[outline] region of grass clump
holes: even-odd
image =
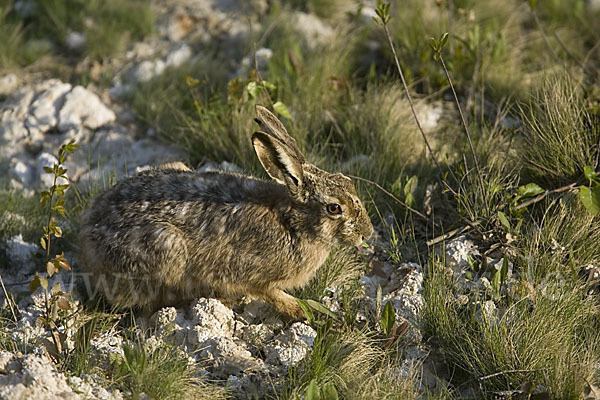
[[[541,284],[550,277],[560,278],[561,284],[570,285],[576,285],[578,281],[578,275],[585,266],[600,264],[600,250],[596,244],[600,239],[600,225],[597,219],[586,212],[582,204],[573,195],[557,201],[547,207],[539,223],[534,223],[528,226],[515,248],[519,251],[518,258],[522,271],[532,283]]]
[[[429,334],[441,342],[445,358],[455,370],[455,385],[466,384],[479,389],[481,397],[490,398],[495,394],[506,391],[516,393],[526,384],[536,385],[555,398],[579,398],[587,382],[592,381],[600,354],[597,344],[599,324],[597,303],[591,298],[585,296],[580,287],[568,285],[555,292],[555,296],[548,296],[541,292],[510,300],[502,307],[506,311],[487,314],[482,311],[484,299],[462,306],[456,298],[452,283],[439,264],[433,263],[429,272],[430,276],[425,285],[425,323]]]
[[[581,92],[567,75],[560,74],[546,77],[541,88],[533,93],[529,102],[521,111],[521,117],[524,122],[524,143],[520,148],[524,163],[534,179],[540,182],[552,184],[576,182],[581,178],[585,166],[597,167],[598,142],[600,138],[600,126],[595,120],[596,116],[586,111],[586,105]]]
[[[15,235],[22,234],[25,241],[32,242],[37,242],[41,225],[44,223],[44,212],[37,197],[26,196],[20,191],[13,189],[0,189],[0,241],[5,242]]]
[[[112,379],[119,388],[128,392],[132,398],[139,398],[142,393],[155,399],[182,399],[217,400],[226,398],[226,392],[221,388],[205,383],[199,376],[200,370],[196,363],[189,360],[185,353],[173,346],[163,343],[158,344],[155,348],[151,348],[148,343],[143,343],[138,340],[123,344],[123,356],[114,360],[112,368]]]
[[[297,368],[291,371],[288,380],[288,389],[281,394],[283,399],[296,399],[303,395],[308,396],[309,392],[316,390],[327,397],[326,393],[335,393],[339,398],[352,399],[418,398],[418,393],[415,387],[415,376],[399,376],[397,371],[390,369],[389,359],[375,341],[363,332],[355,331],[343,331],[333,328],[330,321],[317,329],[317,336],[312,350]]]

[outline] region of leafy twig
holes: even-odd
[[[533,198],[520,204],[513,209],[517,210],[525,208],[532,204],[536,203],[542,200],[550,194],[559,193],[570,190],[574,189],[578,186],[578,182],[573,182],[569,184],[552,190],[548,190]]]
[[[62,270],[70,270],[70,265],[62,253],[51,258],[51,251],[52,237],[58,238],[62,236],[62,230],[53,219],[53,214],[56,212],[65,217],[64,194],[70,184],[58,184],[59,178],[67,179],[66,170],[63,165],[66,160],[67,153],[71,153],[79,147],[72,139],[70,142],[61,146],[58,152],[58,162],[51,167],[44,167],[44,172],[53,174],[53,182],[49,189],[41,193],[41,202],[43,206],[47,206],[48,219],[44,229],[44,233],[40,240],[41,247],[46,251],[46,277],[51,277]],[[44,289],[44,303],[45,307],[44,314],[41,320],[49,329],[58,355],[61,350],[58,340],[58,328],[54,319],[53,313],[56,307],[66,310],[70,309],[70,305],[66,299],[59,283],[52,288],[50,298],[48,292],[48,279],[36,273],[29,285],[31,294],[40,286]]]

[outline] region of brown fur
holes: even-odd
[[[371,223],[350,179],[341,174],[330,174],[305,161],[296,144],[279,121],[265,108],[257,106],[258,122],[263,131],[254,133],[252,141],[260,161],[274,181],[265,181],[244,175],[225,172],[193,172],[180,163],[142,172],[119,183],[96,198],[92,207],[83,216],[81,236],[81,260],[85,269],[91,273],[94,286],[113,304],[154,309],[198,296],[217,296],[229,298],[247,294],[263,299],[294,318],[301,318],[303,314],[294,298],[283,291],[305,285],[324,262],[334,245],[358,245],[372,234]],[[327,204],[339,204],[343,211],[339,216],[327,212]]]

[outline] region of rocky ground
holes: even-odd
[[[136,43],[126,55],[114,61],[118,73],[109,89],[77,86],[55,79],[22,78],[12,74],[0,77],[0,152],[5,160],[10,185],[32,196],[53,183],[43,168],[57,162],[55,155],[60,145],[73,139],[82,147],[66,162],[68,178],[83,192],[99,186],[115,173],[118,179],[148,166],[182,159],[183,151],[156,139],[151,131],[140,134],[131,113],[120,99],[132,91],[138,82],[146,82],[169,68],[203,55],[198,43],[218,41],[231,52],[231,65],[223,66],[236,75],[242,75],[252,62],[247,54],[241,54],[239,43],[249,36],[246,9],[259,10],[267,8],[266,1],[156,1],[159,35],[145,42]],[[232,307],[214,299],[201,298],[182,308],[163,308],[147,321],[138,321],[138,334],[144,336],[147,347],[164,342],[177,344],[191,362],[201,365],[201,375],[225,386],[234,397],[245,398],[249,393],[260,396],[271,392],[292,367],[304,359],[311,351],[317,332],[305,322],[286,323],[264,303],[250,299]],[[37,321],[44,311],[43,288],[29,296],[28,285],[34,275],[42,250],[38,244],[24,241],[21,234],[1,244],[11,264],[2,267],[3,283],[17,300],[17,321],[8,333],[18,352],[0,351],[0,398],[119,399],[131,395],[107,386],[97,375],[65,376],[52,361],[52,340]],[[360,280],[362,287],[362,313],[376,312],[378,291],[381,287],[381,307],[390,302],[396,311],[397,325],[408,322],[405,340],[407,347],[399,369],[403,375],[416,368],[424,384],[436,384],[436,367],[422,338],[420,313],[423,306],[423,266],[415,263],[395,263],[376,249],[387,248],[389,239],[381,228],[364,255],[371,268]],[[483,277],[476,281],[466,277],[472,258],[481,256],[477,246],[465,236],[458,236],[439,249],[445,256],[449,272],[466,290],[494,291],[489,280]],[[91,350],[97,363],[109,369],[113,354],[122,354],[124,338],[114,326],[91,340]],[[73,266],[73,272],[63,271],[52,278],[50,286],[58,283],[72,295],[71,306],[75,312],[87,296],[85,278],[77,274],[77,253],[66,254]],[[327,40],[334,30],[312,14],[297,12],[295,18],[309,41]],[[424,127],[431,130],[440,118],[440,106],[422,106]],[[73,346],[77,329],[73,326],[60,330],[62,346]],[[322,301],[331,311],[340,306],[336,287],[332,287]],[[492,319],[498,311],[490,300],[480,305],[481,313]],[[496,269],[503,267],[503,258],[490,253],[487,263]],[[257,49],[258,63],[271,57],[270,49]],[[372,8],[364,7],[361,11],[367,19],[374,13]],[[24,215],[4,215],[2,219],[24,219]],[[216,167],[237,168],[230,164]],[[9,305],[2,294],[5,309]],[[215,168],[209,163],[202,168]],[[74,36],[73,46],[79,45]]]

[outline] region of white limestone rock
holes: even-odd
[[[165,63],[166,67],[178,67],[190,59],[192,55],[192,51],[190,47],[186,44],[182,44],[174,47],[170,51],[166,58]]]
[[[445,260],[446,266],[450,267],[456,272],[466,269],[470,267],[472,258],[480,254],[474,242],[468,239],[463,235],[445,243]]]
[[[301,322],[296,322],[291,327],[274,338],[273,342],[266,346],[267,356],[267,362],[275,365],[280,364],[286,367],[293,366],[304,359],[309,351],[312,347],[317,334],[315,330],[309,326]]]
[[[16,75],[11,73],[0,78],[0,96],[8,95],[18,88],[19,81]]]
[[[34,129],[43,132],[55,128],[58,122],[58,113],[64,103],[66,94],[71,90],[72,86],[68,83],[64,83],[59,81],[38,95],[30,106],[29,114],[25,121],[25,125],[30,129]]]
[[[98,96],[90,91],[81,86],[77,86],[65,96],[64,106],[60,110],[58,128],[62,133],[76,127],[83,126],[91,129],[95,129],[113,122],[117,119],[114,112],[104,105]]]
[[[33,272],[35,265],[31,257],[39,251],[39,247],[35,244],[27,242],[23,240],[22,234],[18,234],[6,242],[6,254],[11,266],[16,267],[20,273],[26,273]]]

